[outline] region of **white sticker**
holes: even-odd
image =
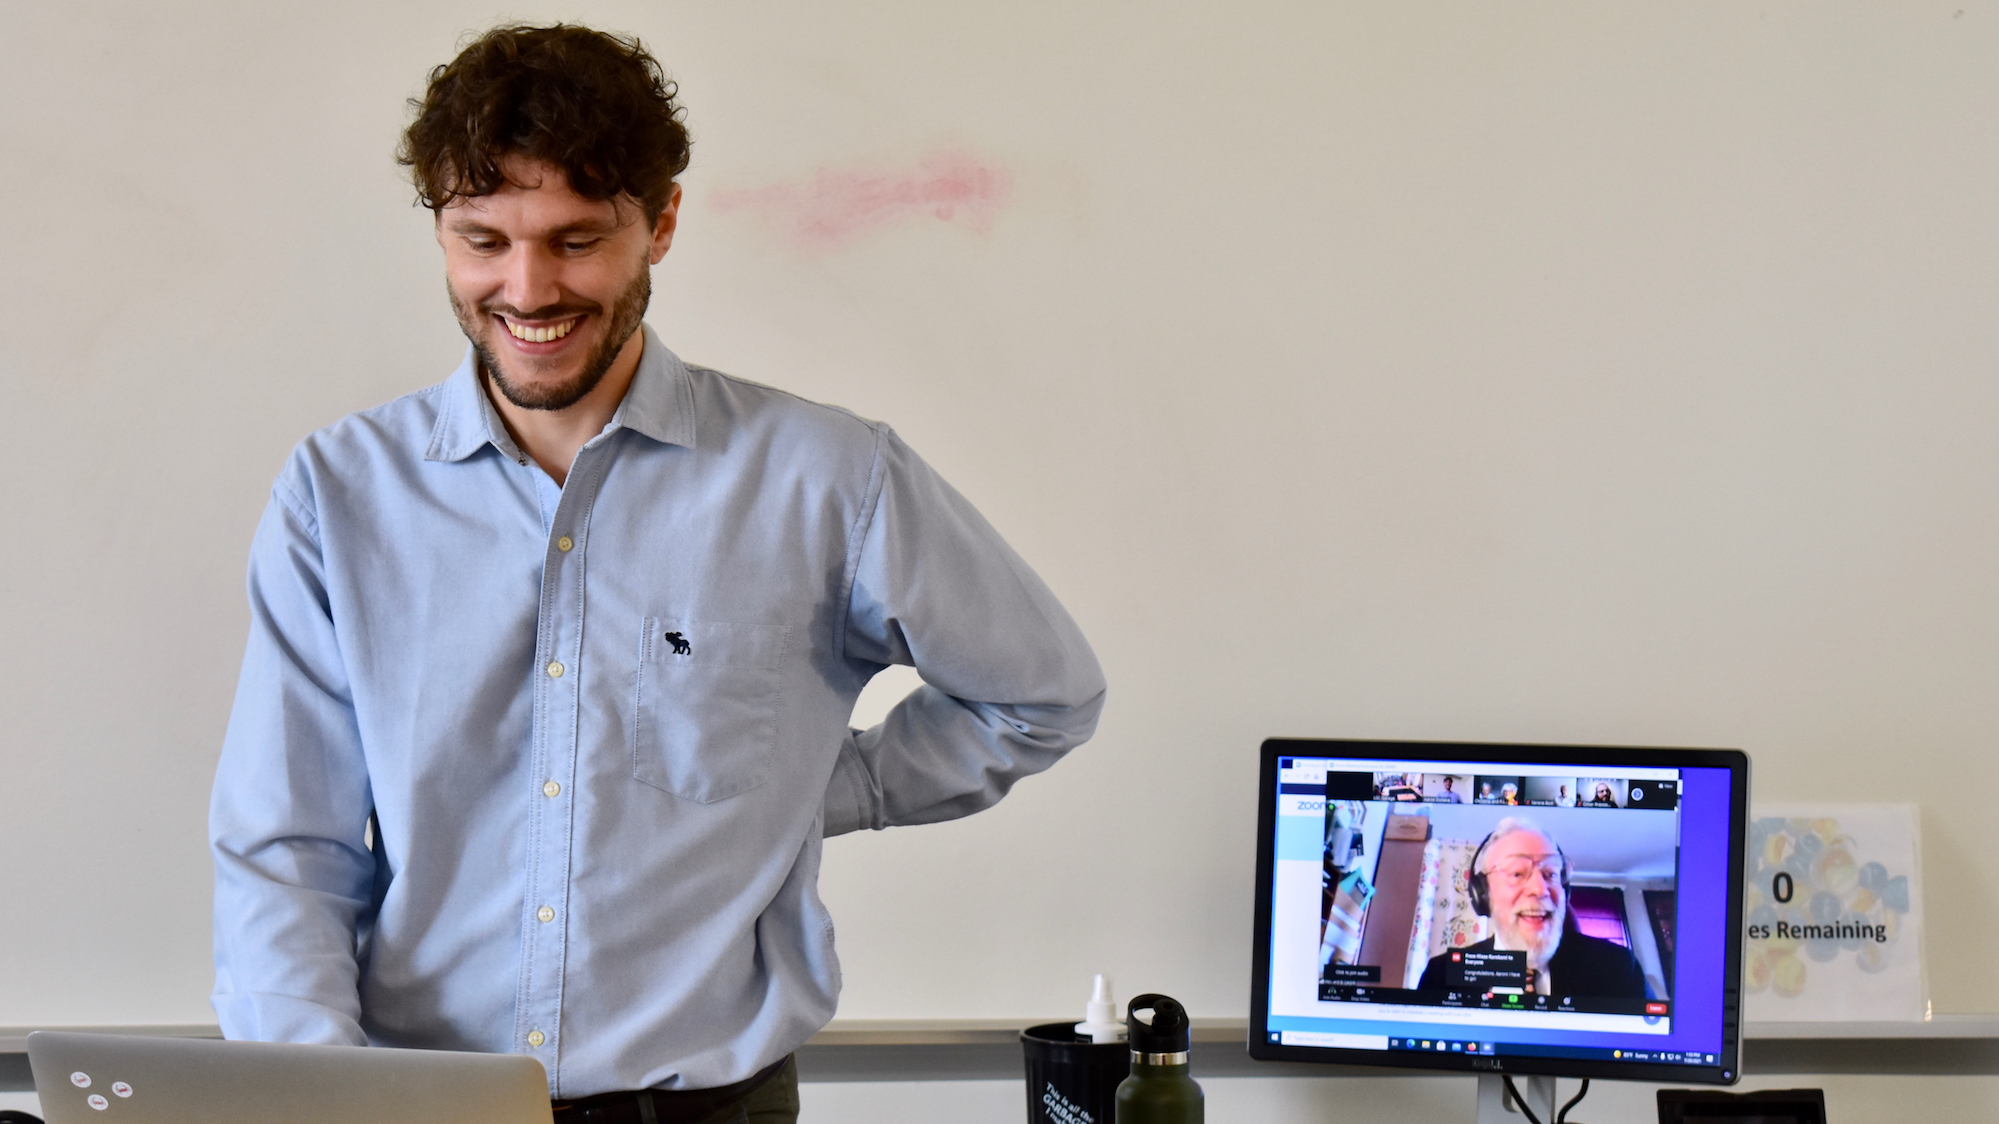
[[[129,1098],[133,1091],[131,1086],[127,1083],[120,1081],[113,1083],[112,1088],[113,1093],[122,1098]]]
[[[102,1111],[108,1108],[108,1100],[100,1094],[92,1094],[87,1098],[87,1102],[92,1109]]]
[[[79,1088],[89,1088],[92,1082],[90,1076],[86,1073],[79,1071],[71,1073],[70,1077],[71,1082]]]
[[[1748,829],[1750,876],[1745,887],[1745,1016],[1754,1021],[1923,1021],[1930,1005],[1922,948],[1922,901],[1919,807],[1913,804],[1758,805],[1754,806]]]

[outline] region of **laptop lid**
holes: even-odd
[[[400,1124],[552,1124],[546,1072],[538,1061],[526,1056],[367,1047],[310,1045],[42,1031],[28,1036],[27,1049],[46,1124]]]

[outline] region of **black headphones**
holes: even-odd
[[[1476,849],[1468,866],[1467,889],[1473,910],[1479,915],[1489,917],[1491,912],[1488,875],[1477,867],[1484,851],[1495,836],[1490,832]],[[1569,897],[1572,869],[1570,862],[1559,844],[1537,828],[1522,827],[1514,830],[1532,830],[1556,846],[1557,855],[1562,859],[1560,882],[1565,903]]]

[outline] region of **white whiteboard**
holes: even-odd
[[[1112,691],[1098,740],[982,817],[829,843],[824,887],[839,926],[848,1017],[1052,1017],[1077,1006],[1094,970],[1217,1017],[1246,1011],[1255,745],[1268,734],[1742,746],[1767,799],[1920,802],[1939,1010],[1999,1010],[1986,935],[1999,928],[1999,864],[1985,831],[1999,779],[1999,9],[1992,4],[1182,3],[707,2],[516,8],[518,17],[570,16],[643,36],[679,79],[697,140],[679,241],[659,271],[651,321],[682,356],[889,420],[988,514],[1063,597],[1100,650]],[[295,440],[343,414],[441,379],[460,354],[428,225],[389,160],[407,95],[495,10],[467,3],[6,5],[0,48],[0,378],[7,528],[0,568],[0,822],[6,834],[0,1025],[210,1022],[205,801],[246,630],[243,557],[272,475]],[[917,205],[872,214],[855,188],[900,183]],[[978,187],[940,218],[942,180]]]

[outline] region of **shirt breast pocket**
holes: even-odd
[[[768,779],[774,752],[787,626],[646,617],[640,641],[632,772],[635,779],[689,801],[713,803],[758,787]]]

